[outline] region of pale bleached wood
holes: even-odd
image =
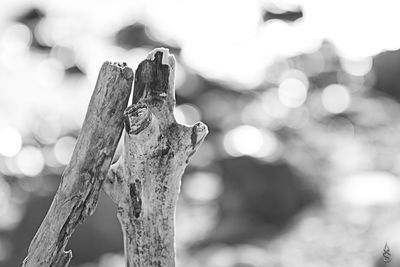
[[[22,266],[27,267],[67,266],[72,256],[71,251],[65,252],[64,250],[69,239],[77,226],[93,213],[96,207],[99,193],[108,171],[116,148],[123,129],[123,114],[129,100],[133,78],[132,70],[124,64],[105,62],[101,68],[95,88],[89,104],[88,110],[70,162],[63,173],[59,187],[48,212],[30,245],[27,256]],[[70,106],[75,103],[65,103]]]
[[[136,72],[133,96],[133,104],[126,111],[124,149],[120,158],[111,168],[107,179],[103,187],[105,191],[118,206],[117,215],[123,231],[125,252],[128,267],[148,267],[152,266],[167,267],[175,267],[174,225],[175,217],[175,210],[181,183],[181,177],[190,159],[204,139],[208,132],[207,128],[201,121],[190,127],[178,124],[175,119],[173,113],[175,105],[174,80],[175,58],[165,49],[155,49],[149,55],[147,59],[140,63]]]

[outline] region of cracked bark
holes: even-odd
[[[123,129],[123,114],[128,102],[133,80],[133,71],[124,64],[105,62],[101,68],[95,88],[89,104],[88,110],[70,162],[63,173],[59,187],[47,214],[31,243],[28,250],[28,254],[23,263],[23,267],[54,266],[68,266],[72,256],[72,251],[65,252],[64,250],[69,239],[77,226],[93,213],[96,207],[99,193],[108,171],[116,148]]]
[[[208,132],[207,128],[201,121],[192,126],[178,124],[174,118],[173,111],[175,106],[174,83],[175,60],[173,56],[169,54],[167,49],[155,49],[149,54],[148,58],[140,63],[136,72],[132,104],[125,112],[125,124],[124,149],[120,158],[111,168],[104,184],[103,189],[118,206],[117,215],[123,231],[126,262],[128,267],[143,267],[154,266],[175,267],[174,226],[176,205],[180,188],[181,177],[190,159],[202,142]]]

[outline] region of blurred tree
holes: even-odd
[[[115,35],[115,40],[116,44],[126,49],[129,49],[141,47],[145,47],[151,49],[158,47],[164,47],[169,49],[174,55],[179,55],[181,49],[178,47],[169,45],[165,43],[154,40],[148,33],[148,26],[141,23],[135,23],[124,27],[117,31]]]
[[[240,157],[236,158],[231,158],[220,161],[218,165],[221,169],[224,190],[221,196],[217,200],[219,208],[219,221],[215,229],[213,229],[206,240],[202,241],[200,247],[212,243],[225,243],[229,244],[244,243],[256,240],[261,240],[270,238],[274,236],[288,224],[294,216],[306,206],[311,204],[319,199],[318,193],[304,178],[300,176],[286,163],[267,164],[250,157]]]
[[[387,94],[396,100],[400,102],[400,78],[400,49],[395,51],[386,51],[381,53],[374,57],[373,63],[376,81],[374,87],[378,90]]]
[[[45,18],[45,14],[41,9],[34,7],[29,9],[24,13],[15,18],[15,21],[19,22],[26,25],[29,29],[31,32],[33,37],[32,40],[31,47],[42,51],[47,52],[51,49],[51,47],[47,45],[40,42],[40,38],[38,38],[36,28],[40,21]]]

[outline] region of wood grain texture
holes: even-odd
[[[174,82],[175,60],[166,48],[152,50],[147,59],[141,62],[136,71],[132,105],[125,112],[125,125],[124,150],[120,158],[111,168],[107,179],[103,187],[105,191],[118,206],[118,211],[117,215],[123,230],[126,260],[129,267],[145,267],[154,266],[171,267],[175,266],[174,228],[175,218],[175,210],[181,183],[181,177],[190,159],[204,139],[208,132],[206,125],[200,122],[192,126],[177,124],[173,114],[175,103]]]
[[[97,205],[99,192],[106,177],[108,171],[123,128],[124,111],[128,103],[133,80],[133,71],[124,64],[105,62],[101,68],[95,88],[89,104],[88,110],[70,162],[64,171],[60,184],[49,210],[41,225],[32,241],[28,250],[28,254],[23,263],[23,267],[54,266],[67,266],[72,256],[71,251],[65,252],[64,250],[69,239],[77,226],[93,213]]]

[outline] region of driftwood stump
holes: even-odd
[[[85,120],[70,162],[64,172],[58,189],[48,212],[30,245],[27,256],[23,263],[23,267],[54,266],[67,267],[72,257],[71,251],[65,252],[65,247],[75,228],[94,212],[97,204],[99,192],[102,187],[118,207],[117,215],[122,227],[127,267],[164,266],[171,267],[175,266],[174,225],[176,205],[180,188],[181,176],[190,159],[208,133],[207,127],[201,121],[191,127],[178,124],[172,114],[175,106],[174,83],[175,59],[167,50],[162,48],[153,50],[149,55],[138,67],[135,79],[132,105],[126,109],[131,90],[134,75],[131,69],[124,64],[105,62],[102,67],[88,109]],[[123,129],[125,123],[124,150],[118,161],[110,168],[113,156]]]
[[[207,128],[201,121],[191,127],[178,124],[175,119],[173,113],[175,104],[174,85],[175,60],[166,49],[156,49],[151,52],[146,60],[139,65],[136,72],[132,105],[125,112],[125,138],[124,150],[120,158],[111,168],[103,189],[118,206],[118,217],[123,231],[126,260],[129,267],[160,266],[175,267],[174,225],[175,210],[179,192],[182,174],[191,157],[202,142],[208,132]]]

